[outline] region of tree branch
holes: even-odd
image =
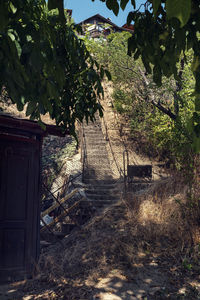
[[[168,107],[167,109],[159,103],[154,102],[154,100],[151,100],[151,103],[155,106],[161,111],[167,115],[173,120],[176,121],[176,117],[177,117]]]
[[[165,108],[164,106],[159,103],[157,103],[155,102],[155,98],[153,93],[149,87],[148,96],[148,97],[153,105],[155,106],[161,111],[167,115],[173,120],[175,121],[177,117],[169,108]],[[139,66],[139,70],[141,75],[142,76],[145,87],[148,88],[149,86],[149,82],[145,74]]]

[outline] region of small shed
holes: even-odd
[[[19,119],[5,115],[0,115],[0,282],[3,282],[31,276],[38,258],[40,250],[39,243],[40,196],[41,178],[41,153],[43,137],[48,134],[62,136],[61,132],[55,125],[47,125],[45,132],[36,122],[24,119]]]

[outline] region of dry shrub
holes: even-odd
[[[184,244],[192,243],[191,235],[192,237],[192,228],[189,226],[191,222],[188,221],[190,218],[184,210],[187,202],[187,187],[173,178],[174,179],[167,179],[153,185],[152,187],[145,191],[139,192],[132,196],[129,195],[128,200],[126,202],[128,209],[128,214],[130,221],[134,213],[137,225],[137,235],[141,234],[139,231],[143,230],[142,235],[147,240],[151,240],[155,242],[165,238],[178,243],[182,248]]]
[[[182,209],[180,203],[186,204],[186,189],[174,179],[169,179],[156,184],[151,189],[134,194],[128,194],[123,201],[106,209],[98,215],[94,217],[84,226],[80,229],[72,233],[62,241],[62,245],[56,245],[49,251],[41,256],[40,264],[42,271],[52,278],[62,278],[78,283],[86,281],[91,283],[97,281],[98,278],[107,274],[114,268],[120,269],[124,272],[140,263],[142,257],[149,253],[156,253],[163,256],[180,257],[180,253],[191,245],[193,233],[188,223],[187,216]]]

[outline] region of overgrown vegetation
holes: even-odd
[[[190,123],[187,129],[191,134],[193,148],[196,152],[200,152],[200,62],[199,49],[200,51],[199,36],[200,25],[199,18],[200,6],[198,0],[148,0],[141,4],[136,0],[100,0],[106,3],[107,7],[117,15],[120,7],[123,11],[129,2],[132,4],[133,10],[127,15],[127,25],[134,23],[134,34],[128,40],[128,55],[134,55],[134,59],[141,59],[145,68],[145,72],[153,75],[153,80],[160,88],[164,83],[164,77],[170,78],[173,74],[174,79],[180,83],[181,77],[179,69],[179,63],[183,66],[187,59],[187,51],[192,50],[192,64],[191,69],[195,79],[193,93],[195,99],[194,108],[190,119]],[[176,97],[176,103],[182,103]],[[139,9],[135,7],[139,3]]]
[[[199,274],[199,264],[200,252],[199,245],[194,246],[192,240],[193,229],[186,216],[187,211],[180,209],[179,202],[185,204],[184,189],[179,179],[175,180],[171,178],[160,184],[156,184],[150,189],[134,195],[134,198],[130,195],[123,201],[106,209],[96,216],[86,225],[67,237],[61,242],[47,250],[41,255],[38,269],[40,270],[39,275],[34,282],[27,282],[26,286],[20,286],[24,293],[35,294],[35,299],[39,293],[41,297],[47,293],[50,300],[52,295],[52,299],[91,299],[98,295],[105,295],[106,300],[107,291],[113,298],[118,295],[123,299],[129,299],[131,290],[134,296],[140,298],[142,293],[143,298],[148,300],[179,299],[199,299],[198,283],[195,279]],[[106,284],[101,286],[102,281]]]
[[[147,74],[140,59],[135,62],[134,58],[127,55],[127,41],[130,36],[130,33],[117,33],[109,36],[107,41],[100,40],[99,42],[92,41],[88,41],[88,49],[94,53],[96,59],[102,64],[108,68],[111,73],[114,85],[113,97],[114,107],[118,113],[124,115],[129,118],[131,129],[132,127],[132,135],[139,137],[146,141],[143,151],[148,152],[148,155],[152,153],[151,149],[163,158],[166,158],[178,168],[184,167],[186,158],[193,158],[193,151],[191,146],[192,138],[190,131],[187,129],[194,109],[194,97],[191,96],[194,83],[193,76],[189,68],[191,57],[188,52],[188,65],[184,65],[184,69],[180,70],[182,78],[181,88],[180,83],[171,78],[164,78],[163,86],[159,88],[154,84],[152,76]],[[180,103],[176,102],[178,98]]]
[[[192,56],[191,50],[186,53],[187,63],[177,63],[180,81],[171,78],[163,77],[163,85],[158,88],[153,81],[153,75],[148,75],[141,60],[134,61],[134,57],[127,56],[127,40],[131,37],[128,32],[119,33],[111,34],[106,41],[102,39],[98,41],[90,40],[86,40],[87,47],[91,51],[98,62],[108,68],[112,76],[113,84],[113,92],[112,96],[114,109],[128,120],[131,131],[131,138],[138,143],[141,151],[149,156],[153,156],[165,161],[169,167],[176,169],[189,185],[189,191],[188,195],[189,207],[193,202],[193,210],[198,212],[195,218],[197,222],[200,209],[200,195],[196,192],[194,197],[194,190],[198,191],[199,185],[199,177],[195,175],[199,169],[199,155],[195,153],[195,150],[192,144],[193,138],[191,119],[194,111],[195,101],[195,97],[193,93],[195,82],[193,74],[191,70]]]

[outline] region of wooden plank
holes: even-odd
[[[51,223],[47,225],[49,227],[55,224],[61,219],[65,216],[74,208],[85,198],[83,197],[82,199],[77,202],[68,209],[65,211],[60,215],[54,219]],[[42,232],[46,227],[42,227],[40,231]]]
[[[44,226],[43,228],[47,228],[48,231],[53,234],[53,231],[49,228],[47,223],[44,221],[42,217],[40,217],[41,222],[45,225]]]
[[[61,205],[59,204],[62,204],[69,199],[75,194],[78,192],[78,189],[76,189],[73,191],[65,197],[60,200],[59,199],[59,203],[57,203],[47,209],[43,212],[41,213],[41,217],[43,217],[51,212],[55,209]]]

